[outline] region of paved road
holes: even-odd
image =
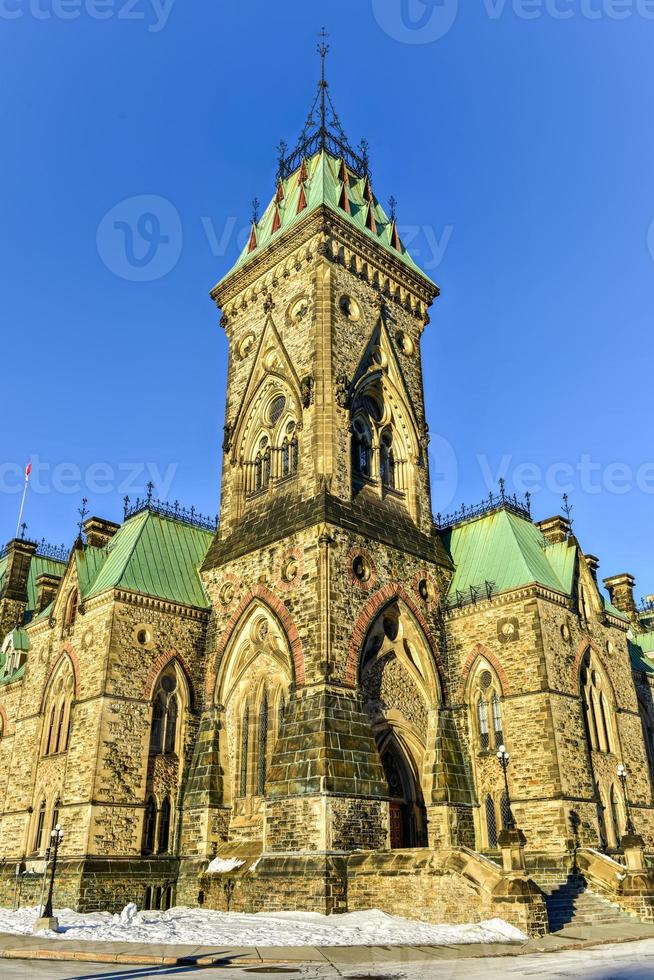
[[[461,980],[513,980],[517,978],[571,978],[587,980],[651,980],[654,976],[654,939],[582,950],[504,958],[439,960],[437,951],[430,962],[378,962],[338,968],[329,964],[303,966],[299,964],[234,967],[230,965],[216,968],[118,966],[66,963],[42,961],[17,961],[5,960],[0,962],[0,979],[5,980],[89,980],[97,977],[106,980],[147,980],[151,978],[185,977],[207,980],[218,978],[229,980],[255,980],[260,977],[275,976],[292,980],[322,980],[327,977],[343,980]]]

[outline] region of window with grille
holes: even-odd
[[[170,801],[167,796],[163,802],[160,810],[159,819],[159,830],[158,849],[159,853],[166,853],[169,849],[170,826],[171,820],[171,806]]]
[[[248,768],[249,723],[249,710],[247,705],[244,710],[242,718],[241,737],[240,779],[240,796],[245,798],[247,794],[248,782],[247,776]]]
[[[267,771],[267,747],[268,725],[268,700],[267,693],[264,694],[259,713],[258,750],[257,785],[257,789],[258,795],[263,795],[265,791],[265,787]]]
[[[477,706],[480,747],[482,751],[487,751],[490,745],[489,732],[489,728],[488,705],[486,700],[483,695],[480,695]]]
[[[143,854],[151,854],[154,850],[155,842],[156,820],[156,803],[154,797],[150,796],[147,801],[145,810],[142,849]]]
[[[491,704],[492,706],[493,728],[494,728],[495,747],[498,748],[504,743],[503,726],[502,722],[501,705],[500,699],[496,693],[493,693]]]
[[[487,795],[485,803],[487,829],[488,847],[494,849],[498,847],[497,826],[495,804],[491,795]]]
[[[282,395],[278,395],[273,400],[270,406],[269,415],[269,420],[272,425],[276,424],[282,416],[286,406],[286,398]]]
[[[43,843],[43,834],[45,822],[46,806],[45,800],[43,801],[39,810],[34,842],[34,851],[40,851]]]

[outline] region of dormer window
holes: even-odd
[[[75,624],[78,609],[79,599],[78,591],[74,588],[70,592],[66,602],[63,619],[62,635],[67,636],[73,631]]]

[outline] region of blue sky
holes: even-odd
[[[149,472],[168,497],[214,514],[218,503],[227,344],[207,292],[235,260],[255,193],[264,202],[273,192],[277,141],[295,142],[313,95],[319,68],[315,37],[323,22],[331,33],[330,91],[351,141],[369,139],[375,193],[384,202],[393,193],[404,238],[442,288],[423,345],[432,449],[435,511],[477,501],[501,474],[510,487],[532,488],[537,518],[560,510],[560,493],[568,489],[582,546],[601,557],[600,575],[632,571],[639,595],[654,590],[650,562],[654,475],[650,373],[654,277],[653,98],[654,5],[644,0],[477,0],[465,4],[449,0],[376,0],[232,4],[198,0],[0,0],[0,120],[3,136],[0,322],[3,326],[4,406],[0,456],[0,538],[13,536],[19,503],[17,470],[32,455],[36,478],[25,510],[29,536],[70,542],[83,494],[92,512],[118,520],[123,495],[142,491]],[[135,224],[143,213],[153,213],[159,223]],[[122,220],[122,239],[109,231]]]

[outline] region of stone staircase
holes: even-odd
[[[570,874],[563,884],[541,886],[545,896],[550,932],[558,932],[569,927],[582,926],[613,925],[634,921],[633,917],[623,910],[617,905],[589,890],[585,879],[580,874]]]

